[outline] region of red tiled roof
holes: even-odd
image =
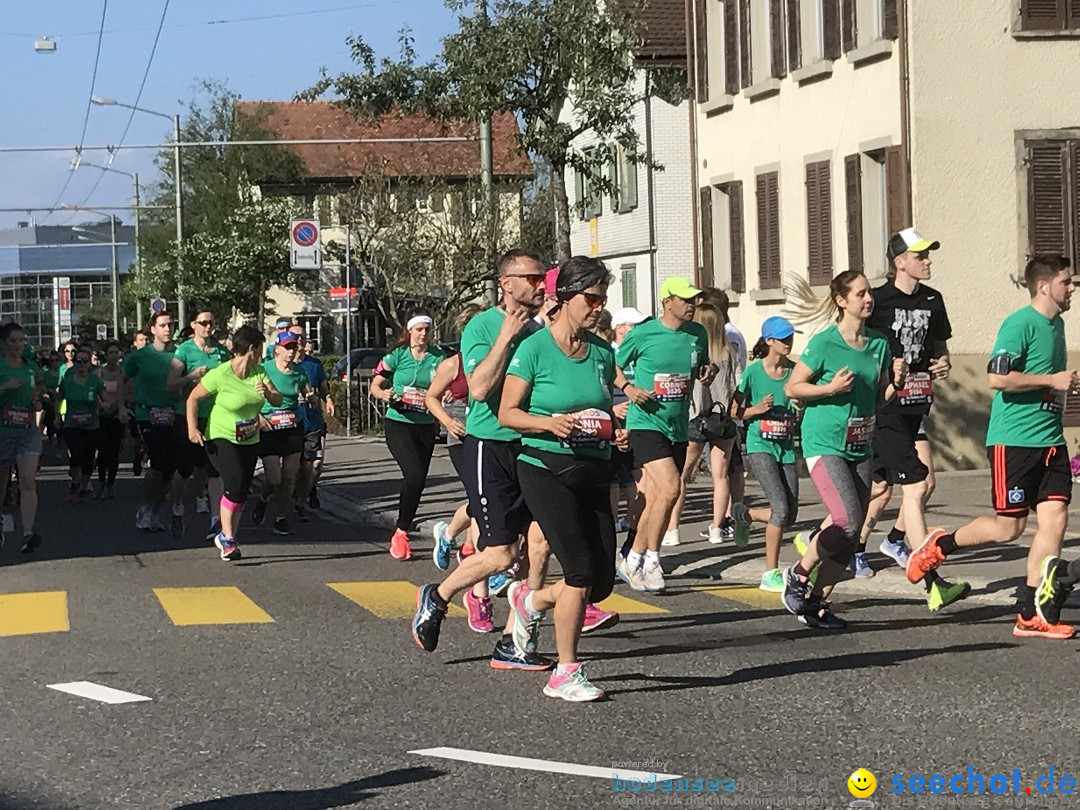
[[[366,170],[382,164],[384,173],[392,177],[461,177],[479,175],[478,123],[463,121],[440,122],[421,115],[390,114],[375,122],[358,121],[345,106],[329,102],[290,102],[236,102],[235,116],[252,116],[278,139],[456,137],[469,137],[469,141],[447,142],[327,144],[297,144],[290,147],[301,157],[308,179],[345,179],[358,177]],[[518,144],[519,128],[513,114],[500,113],[493,116],[492,127],[494,175],[504,177],[531,178],[534,174],[532,163]]]
[[[684,0],[641,0],[641,6],[637,12],[642,28],[643,43],[633,50],[638,60],[676,64],[685,64],[687,53],[686,30],[686,6]]]

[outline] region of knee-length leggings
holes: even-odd
[[[851,461],[838,456],[814,456],[806,459],[811,478],[832,519],[832,524],[819,535],[819,544],[824,556],[846,565],[857,547],[870,496],[870,487],[872,459],[868,458],[858,461]]]

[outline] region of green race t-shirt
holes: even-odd
[[[215,341],[209,341],[206,352],[198,346],[194,339],[190,339],[177,346],[173,358],[183,364],[183,374],[186,375],[200,368],[212,369],[230,360],[229,351],[223,346]],[[199,402],[198,413],[198,418],[202,420],[207,418],[213,405],[213,398],[205,398]],[[192,385],[184,391],[183,396],[177,407],[177,413],[184,413],[186,400]]]
[[[266,400],[259,411],[274,431],[294,428],[300,425],[302,421],[299,399],[301,391],[310,385],[307,374],[299,364],[294,364],[290,370],[282,372],[274,360],[263,364],[262,368],[275,387],[282,395],[282,402],[280,406],[273,406]]]
[[[808,458],[823,455],[837,456],[857,462],[872,455],[872,437],[882,372],[891,367],[892,359],[887,338],[881,333],[867,329],[865,347],[861,350],[853,349],[842,337],[835,324],[811,338],[799,360],[812,371],[811,381],[820,384],[828,384],[840,369],[846,366],[855,377],[852,389],[847,392],[807,401],[801,431],[804,456]]]
[[[476,315],[470,320],[462,335],[461,350],[466,377],[470,375],[489,354],[495,343],[506,315],[501,307],[494,307]],[[480,439],[494,441],[513,441],[521,439],[520,434],[501,425],[497,419],[501,400],[502,386],[500,382],[488,395],[484,402],[475,401],[470,391],[466,414],[466,430],[468,434]],[[511,340],[509,356],[511,362],[517,349],[526,338],[542,329],[536,321],[531,321]]]
[[[54,368],[48,368],[43,371],[43,376],[45,388],[50,391],[54,391],[59,388],[60,376],[59,371]]]
[[[74,372],[65,376],[60,385],[60,396],[67,405],[62,427],[92,430],[99,428],[99,397],[104,390],[104,383],[100,377],[95,374],[90,374],[84,383],[76,382],[76,375]]]
[[[262,364],[249,370],[248,376],[242,379],[236,376],[230,363],[223,363],[205,374],[201,381],[204,386],[214,397],[214,404],[209,416],[207,431],[207,439],[221,439],[240,445],[255,445],[259,439],[259,426],[258,417],[265,398],[255,388],[256,383],[270,384],[270,380]]]
[[[20,384],[18,388],[0,391],[0,434],[19,434],[30,428],[36,428],[34,414],[34,391],[39,372],[37,365],[31,362],[26,362],[20,367],[11,366],[4,358],[0,358],[0,385],[14,379],[19,380]]]
[[[151,343],[140,349],[130,353],[123,359],[122,368],[125,376],[135,381],[135,417],[137,421],[149,421],[152,425],[165,426],[173,424],[174,416],[180,398],[168,390],[167,386],[169,366],[174,356],[174,348],[158,351]]]
[[[747,407],[755,406],[771,393],[774,403],[768,413],[752,417],[746,420],[747,433],[746,440],[747,453],[766,453],[783,464],[793,464],[795,460],[794,437],[796,414],[784,390],[784,386],[791,376],[791,368],[786,368],[780,380],[772,378],[766,370],[762,362],[758,360],[747,367],[740,378],[737,389],[744,394]]]
[[[986,439],[987,446],[998,445],[1033,448],[1047,448],[1065,443],[1062,424],[1065,394],[1048,388],[1022,392],[995,392]],[[1034,375],[1052,374],[1067,369],[1067,358],[1063,319],[1059,315],[1050,320],[1030,306],[1026,306],[1006,318],[999,330],[992,354],[1008,356],[1011,370]]]
[[[438,365],[446,356],[438,347],[429,346],[427,351],[418,362],[408,345],[393,350],[382,359],[382,363],[388,372],[392,374],[392,386],[395,398],[387,409],[386,418],[395,421],[417,424],[432,424],[435,420],[423,402]]]
[[[572,414],[575,418],[574,433],[566,439],[559,439],[552,433],[524,434],[521,442],[525,446],[553,453],[609,459],[614,438],[611,389],[615,377],[614,355],[608,343],[591,333],[587,334],[588,348],[583,358],[570,358],[558,347],[549,329],[545,329],[532,335],[521,343],[510,363],[506,374],[521,378],[530,384],[530,393],[522,407],[531,414],[545,416]],[[527,463],[544,466],[539,459],[522,454],[519,458]]]
[[[616,362],[622,370],[632,365],[634,370],[634,385],[653,394],[654,399],[644,405],[630,404],[626,424],[628,429],[660,432],[672,442],[685,442],[688,438],[689,411],[693,386],[701,367],[708,363],[708,338],[704,326],[694,322],[683,323],[676,329],[670,329],[658,318],[640,324],[628,333],[616,352]]]

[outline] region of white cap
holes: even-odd
[[[625,307],[616,311],[612,317],[612,328],[627,324],[637,325],[648,318],[637,309],[633,307]]]

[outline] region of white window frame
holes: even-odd
[[[769,0],[751,0],[750,49],[750,60],[751,84],[757,84],[767,80],[772,77],[772,47]]]
[[[863,266],[868,277],[872,279],[883,276],[886,270],[885,261],[888,238],[888,199],[887,180],[884,149],[861,153],[861,186],[863,233]]]
[[[801,66],[806,67],[814,64],[824,59],[824,34],[822,22],[822,0],[800,0],[799,12],[800,16],[800,38]],[[808,44],[812,45],[812,49],[808,48]]]
[[[857,36],[856,47],[864,47],[883,39],[883,19],[884,13],[883,0],[855,0],[856,4],[855,13],[855,19]]]

